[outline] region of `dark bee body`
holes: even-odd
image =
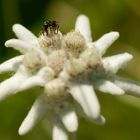
[[[49,21],[45,21],[42,27],[42,33],[44,33],[44,32],[48,35],[49,35],[53,34],[58,33],[59,25],[56,21],[52,20],[47,20]]]

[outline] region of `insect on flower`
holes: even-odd
[[[46,32],[47,35],[51,34],[58,33],[59,25],[57,21],[52,20],[48,20],[46,21],[45,21],[42,27],[42,32]]]

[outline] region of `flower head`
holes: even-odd
[[[19,134],[21,135],[25,134],[29,131],[48,113],[51,115],[53,140],[67,140],[68,138],[67,132],[76,132],[78,128],[78,116],[81,115],[87,119],[98,124],[105,124],[105,118],[101,114],[99,102],[96,95],[95,90],[98,90],[104,93],[108,93],[116,95],[122,95],[125,93],[138,96],[140,95],[140,85],[133,81],[116,76],[117,71],[130,61],[134,57],[128,53],[124,53],[108,57],[102,57],[108,48],[119,36],[119,32],[111,32],[104,35],[96,41],[92,41],[89,20],[85,15],[80,15],[76,21],[75,29],[64,35],[60,33],[58,23],[54,21],[48,21],[44,23],[43,29],[38,38],[20,24],[14,24],[13,29],[18,39],[10,39],[4,44],[8,47],[12,47],[23,54],[13,58],[5,62],[0,65],[0,73],[8,71],[14,71],[15,74],[0,84],[0,100],[24,90],[38,86],[45,88],[43,92],[37,99],[19,129]],[[75,102],[77,102],[82,110],[79,112],[75,106]]]

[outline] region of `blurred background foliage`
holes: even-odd
[[[120,75],[135,79],[140,82],[140,0],[73,0],[75,1],[70,0],[0,0],[0,63],[7,59],[18,54],[18,52],[14,50],[5,48],[4,43],[7,40],[15,37],[12,32],[11,28],[14,23],[21,23],[37,35],[41,28],[43,22],[47,19],[53,19],[59,21],[60,27],[62,32],[65,33],[70,30],[74,28],[75,18],[80,14],[86,14],[90,18],[93,38],[95,40],[105,33],[110,31],[115,30],[120,32],[120,36],[119,40],[115,42],[106,55],[115,54],[123,52],[129,52],[134,55],[134,59],[124,70],[119,72]],[[140,136],[139,129],[140,131],[140,99],[135,97],[126,96],[116,97],[106,94],[98,93],[98,97],[100,101],[101,105],[102,112],[107,120],[106,124],[103,126],[98,126],[89,122],[85,121],[84,119],[80,119],[80,124],[78,132],[78,140],[139,140]],[[0,103],[0,140],[51,140],[51,134],[49,124],[46,118],[38,124],[31,132],[24,136],[18,136],[18,128],[23,120],[35,99],[39,95],[40,89],[36,88],[36,89],[29,90],[13,96],[1,102]],[[9,73],[4,75],[0,75],[1,82],[5,77],[12,75]]]

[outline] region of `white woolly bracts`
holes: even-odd
[[[96,95],[95,90],[98,90],[105,93],[109,93],[115,95],[123,95],[125,92],[132,95],[140,96],[140,85],[133,81],[116,76],[117,71],[129,62],[133,57],[130,53],[125,53],[104,58],[102,56],[113,42],[119,37],[119,32],[111,32],[104,35],[96,41],[92,41],[89,19],[84,15],[80,15],[76,21],[75,29],[63,36],[59,31],[59,27],[55,21],[51,21],[45,22],[44,29],[38,38],[20,24],[14,24],[13,29],[18,39],[13,39],[6,41],[5,46],[8,47],[12,47],[23,54],[13,58],[5,62],[0,65],[0,73],[11,71],[15,72],[15,74],[0,84],[0,100],[24,90],[37,86],[44,87],[44,92],[36,100],[24,121],[22,123],[19,129],[19,134],[23,135],[30,131],[47,113],[51,113],[52,117],[52,134],[53,140],[68,140],[67,132],[76,132],[78,128],[78,116],[81,115],[87,119],[98,124],[105,124],[105,118],[101,114],[99,102]],[[77,112],[77,107],[73,104],[76,101],[80,105],[82,112],[80,115],[78,110]]]

